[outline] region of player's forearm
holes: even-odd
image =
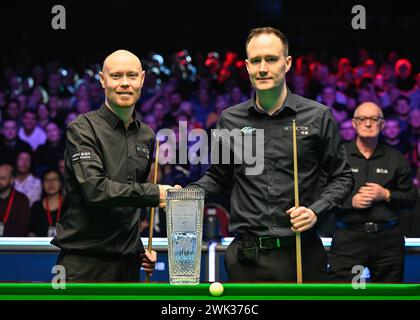
[[[199,187],[203,188],[206,192],[206,197],[217,195],[227,190],[231,184],[232,177],[232,173],[230,165],[212,165],[207,171],[205,175],[197,181],[192,183],[187,186],[190,187]]]
[[[346,172],[330,181],[324,191],[319,198],[319,199],[309,206],[309,208],[318,214],[324,213],[329,211],[337,207],[341,207],[349,197],[351,194],[353,189],[354,181],[353,175],[349,172]]]
[[[109,206],[107,205],[126,207],[136,207],[157,206],[159,203],[159,190],[158,185],[147,183],[139,184],[141,183],[121,183],[110,180],[107,178],[98,178],[96,179],[92,178],[87,180],[79,182],[84,198],[88,205],[97,206]]]

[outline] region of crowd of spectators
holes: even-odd
[[[65,65],[55,61],[49,61],[39,65],[26,60],[18,63],[1,66],[0,83],[0,165],[8,164],[14,168],[9,184],[18,192],[26,196],[32,211],[30,217],[35,217],[39,227],[34,225],[34,219],[27,219],[27,228],[20,231],[19,236],[46,236],[51,217],[39,213],[48,206],[48,199],[51,198],[56,210],[60,211],[61,202],[52,198],[49,183],[53,180],[49,175],[53,174],[58,190],[55,199],[62,194],[61,181],[64,171],[65,128],[75,117],[100,107],[104,100],[103,90],[100,85],[98,75],[101,65],[97,63],[82,65]],[[354,109],[362,102],[373,101],[382,108],[386,121],[382,136],[383,141],[401,151],[411,165],[413,181],[420,193],[420,73],[413,69],[413,62],[393,51],[387,54],[371,54],[362,48],[354,57],[319,59],[315,53],[294,57],[294,66],[287,76],[287,84],[294,93],[316,100],[330,107],[339,125],[343,141],[351,141],[356,136],[351,121]],[[208,131],[215,128],[219,114],[227,107],[244,101],[253,95],[244,61],[236,52],[197,54],[192,57],[187,50],[182,50],[166,57],[152,52],[142,61],[146,76],[141,98],[136,107],[137,117],[146,123],[156,132],[164,128],[179,130],[179,121],[187,121],[188,129],[201,128]],[[204,174],[207,165],[169,164],[160,166],[160,181],[165,184],[179,184],[184,186]],[[0,192],[0,208],[6,208],[9,197],[1,198],[3,188]],[[214,200],[228,208],[228,201],[224,198]],[[174,157],[179,154],[173,149]],[[148,223],[142,223],[144,229]]]

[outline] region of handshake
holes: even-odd
[[[160,194],[159,199],[159,207],[161,208],[165,208],[166,206],[166,194],[167,190],[172,189],[182,189],[182,186],[178,185],[173,186],[167,185],[158,185]]]

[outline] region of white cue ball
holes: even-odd
[[[219,282],[214,282],[210,285],[209,290],[211,295],[217,297],[222,295],[224,291],[224,289],[223,285]]]

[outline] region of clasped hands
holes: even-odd
[[[353,208],[359,209],[363,209],[371,207],[374,202],[386,200],[389,195],[390,191],[375,183],[367,183],[361,187],[352,199],[352,204]]]
[[[161,208],[165,208],[166,206],[166,194],[167,190],[172,189],[182,189],[182,186],[178,185],[173,186],[167,185],[158,185],[159,187],[159,194],[160,192],[159,201],[159,207]]]

